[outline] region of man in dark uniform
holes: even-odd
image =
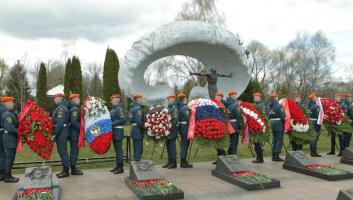
[[[0,181],[4,181],[3,180],[5,176],[5,163],[6,159],[5,152],[5,147],[3,141],[3,137],[4,129],[1,125],[1,122],[0,124]],[[1,115],[1,114],[7,111],[6,107],[1,102],[1,98],[0,100],[0,117]]]
[[[257,92],[253,93],[253,94],[255,105],[255,107],[263,114],[265,114],[265,105],[262,100],[262,94],[258,92]],[[257,155],[256,159],[251,162],[256,163],[262,163],[264,162],[263,155],[263,148],[261,144],[259,143],[254,143],[255,151]]]
[[[342,132],[344,133],[340,133],[338,134],[339,144],[340,148],[339,153],[337,156],[342,156],[342,153],[345,148],[345,142],[346,144],[345,140],[350,133]],[[345,100],[345,96],[344,94],[340,94],[340,98],[339,103],[340,106],[346,115],[347,112],[347,105]]]
[[[304,103],[302,101],[302,95],[297,93],[296,95],[295,93],[295,97],[294,100],[297,105],[301,108],[304,113],[306,113],[306,109]],[[303,145],[301,144],[297,144],[296,142],[292,141],[291,142],[292,150],[294,151],[301,150],[303,149]]]
[[[225,104],[226,104],[227,110],[229,117],[230,122],[232,126],[235,131],[235,133],[229,135],[230,137],[230,145],[228,150],[228,154],[231,155],[236,155],[237,153],[237,149],[239,141],[240,128],[241,120],[242,115],[240,107],[237,102],[236,98],[237,92],[233,90],[232,90],[228,92],[228,97]]]
[[[134,157],[134,161],[140,161],[143,153],[143,137],[144,139],[143,130],[143,117],[142,113],[141,106],[143,99],[143,98],[142,94],[138,93],[137,93],[133,95],[133,99],[134,99],[130,105],[130,111],[129,115],[131,123],[131,130],[130,135],[133,140]]]
[[[180,162],[181,160],[180,167],[183,168],[191,168],[194,166],[187,162],[187,158],[188,152],[189,142],[187,139],[189,124],[189,120],[190,116],[189,111],[187,104],[187,99],[185,94],[181,93],[178,96],[178,101],[177,105],[179,117],[179,123],[178,127],[179,133],[181,137],[180,157]]]
[[[271,98],[269,106],[268,113],[267,114],[270,120],[270,124],[272,132],[272,161],[280,162],[285,161],[279,156],[281,152],[283,144],[284,128],[284,118],[285,120],[284,112],[282,107],[279,103],[278,100],[278,96],[276,93],[272,93],[270,97]]]
[[[15,159],[18,135],[18,129],[19,123],[17,115],[13,110],[14,108],[14,98],[12,97],[3,97],[1,100],[6,109],[6,111],[1,114],[1,125],[4,129],[4,132],[2,136],[3,144],[5,148],[5,171],[4,182],[9,183],[17,182],[20,180],[19,179],[12,176],[12,167]]]
[[[340,145],[340,152],[342,148],[342,135],[334,132],[330,132],[331,136],[331,148],[330,152],[327,153],[327,155],[335,155],[336,139],[337,134],[338,136],[338,137]],[[336,93],[338,94],[335,94],[335,100],[340,106],[344,111],[345,113],[346,111],[346,105],[342,97],[344,95]]]
[[[70,101],[68,102],[68,106],[70,114],[70,132],[69,136],[70,144],[70,157],[71,175],[83,175],[83,172],[78,169],[77,169],[76,165],[78,158],[79,152],[78,141],[81,123],[81,116],[80,110],[78,107],[80,104],[80,94],[71,94],[69,97]]]
[[[126,120],[124,106],[123,102],[121,102],[121,95],[117,93],[116,93],[112,95],[111,95],[110,99],[113,106],[112,110],[110,112],[112,122],[113,134],[113,142],[116,155],[116,167],[110,171],[114,173],[115,174],[120,174],[124,172],[123,165],[124,161],[122,143],[124,136],[124,127]]]
[[[215,95],[215,99],[223,103],[224,104],[226,103],[223,98],[224,98],[224,94],[221,92],[217,92]],[[217,151],[217,156],[222,156],[226,155],[226,151],[223,149],[216,149]],[[217,162],[215,161],[211,164],[216,164]]]
[[[317,153],[317,143],[319,139],[321,129],[321,125],[318,125],[317,122],[319,116],[320,108],[317,104],[316,101],[316,94],[314,93],[310,93],[308,96],[309,100],[307,108],[309,119],[311,122],[313,126],[316,133],[317,133],[317,137],[315,141],[314,141],[310,144],[311,154],[312,157],[320,157],[322,156]]]
[[[171,117],[171,127],[170,132],[166,139],[166,146],[168,154],[168,163],[162,166],[163,168],[172,169],[177,168],[176,153],[176,140],[178,136],[178,126],[179,120],[178,111],[174,95],[171,95],[167,97],[168,105],[168,111]]]
[[[346,102],[345,100],[347,107],[347,113],[349,120],[351,126],[353,127],[353,110],[352,99],[352,95],[350,94],[346,94]],[[352,133],[346,133],[344,136],[344,147],[346,148],[350,146],[351,139],[352,137]]]
[[[69,110],[67,106],[67,102],[64,99],[64,95],[63,93],[59,93],[55,95],[54,96],[54,101],[57,106],[52,115],[52,118],[55,125],[55,131],[54,129],[55,136],[55,140],[57,144],[57,148],[59,155],[60,155],[63,168],[63,171],[57,174],[56,174],[58,178],[70,177],[70,162],[67,149],[67,143],[69,135],[69,127],[68,127],[70,120],[70,115]]]

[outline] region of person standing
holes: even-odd
[[[78,158],[79,152],[78,141],[81,124],[81,112],[78,106],[80,105],[80,94],[70,94],[69,99],[68,106],[70,114],[70,133],[69,137],[70,143],[70,157],[71,175],[83,175],[83,172],[76,167],[76,165]]]
[[[143,127],[143,117],[142,112],[141,105],[143,101],[143,96],[141,93],[137,93],[133,95],[133,100],[131,104],[130,105],[130,111],[129,115],[131,123],[131,128],[130,135],[133,140],[133,144],[134,156],[133,160],[136,161],[140,161],[143,153],[143,139],[144,137],[143,132],[144,134]]]
[[[1,125],[1,122],[0,124],[0,181],[4,181],[3,180],[5,176],[5,163],[6,161],[5,148],[3,140],[4,129]],[[6,107],[4,105],[1,101],[1,97],[0,100],[0,117],[1,115],[1,114],[7,111]]]
[[[230,137],[230,145],[228,151],[228,155],[236,155],[237,153],[237,146],[238,148],[240,130],[241,120],[242,115],[240,107],[237,102],[237,97],[236,99],[237,92],[234,90],[232,90],[228,92],[228,97],[226,100],[226,105],[229,117],[230,122],[232,126],[235,131],[235,133],[229,135]]]
[[[272,132],[272,161],[280,162],[285,161],[278,155],[280,155],[282,148],[283,144],[284,128],[284,118],[285,118],[283,109],[281,105],[279,104],[278,100],[278,96],[276,93],[272,93],[270,97],[271,98],[269,106],[269,109],[267,114],[270,120],[270,124]]]
[[[296,95],[295,93],[295,97],[294,100],[297,105],[301,108],[304,113],[306,113],[306,109],[304,103],[302,101],[302,95],[297,93]],[[294,141],[291,141],[291,146],[293,151],[301,150],[303,149],[303,145],[302,144],[298,144]]]
[[[321,155],[317,153],[317,145],[319,138],[321,129],[321,125],[317,125],[319,124],[317,123],[319,115],[320,109],[317,103],[316,102],[317,96],[316,98],[316,93],[313,92],[308,95],[309,101],[307,106],[308,116],[309,114],[309,119],[311,122],[317,135],[315,141],[314,141],[310,144],[311,156],[314,157],[321,157]]]
[[[256,93],[253,93],[254,103],[255,101],[255,106],[263,115],[265,112],[265,105],[262,100],[262,94],[258,92],[254,92]],[[263,154],[263,148],[261,144],[259,143],[254,143],[254,145],[257,158],[251,162],[255,163],[264,163]]]
[[[345,100],[347,107],[347,113],[351,127],[353,127],[353,110],[352,99],[352,95],[350,94],[346,94],[346,102]],[[352,137],[352,133],[346,133],[344,139],[344,147],[346,148],[350,146],[351,139]]]
[[[5,174],[3,179],[5,183],[11,183],[18,182],[20,178],[16,178],[12,176],[12,169],[16,154],[17,141],[18,137],[18,129],[19,123],[17,115],[13,110],[14,110],[14,98],[12,97],[2,97],[1,101],[7,110],[1,114],[1,126],[3,127],[4,131],[2,135],[3,144],[5,149]]]
[[[171,128],[170,133],[166,138],[166,144],[168,155],[168,163],[162,166],[163,168],[172,169],[177,168],[176,153],[176,140],[178,136],[178,124],[179,120],[178,111],[174,95],[171,95],[167,97],[168,105],[168,111],[171,117]]]
[[[215,95],[215,99],[221,102],[221,104],[222,102],[224,106],[225,103],[224,98],[224,94],[221,92],[217,92]],[[216,149],[217,151],[217,156],[224,156],[226,155],[226,151],[223,149]],[[211,164],[216,164],[217,162],[215,161]],[[225,112],[225,110],[222,111]]]
[[[330,132],[331,135],[330,139],[331,137],[330,143],[331,141],[331,148],[330,152],[327,153],[327,155],[335,155],[336,143],[336,136],[338,135],[338,137],[340,145],[340,149],[342,149],[342,135],[335,133],[337,132]],[[342,101],[342,94],[337,94],[339,93],[335,94],[335,100],[340,106],[344,111],[345,113],[346,109],[346,106],[344,101]]]
[[[68,153],[67,148],[67,144],[69,136],[69,127],[68,127],[70,120],[70,115],[69,110],[67,106],[67,104],[64,98],[65,95],[63,93],[59,93],[54,95],[54,102],[57,106],[52,115],[52,118],[55,125],[54,131],[55,135],[55,140],[57,144],[57,149],[61,159],[61,161],[63,168],[62,172],[56,174],[58,178],[62,178],[71,176],[69,170],[70,166],[70,162]]]
[[[178,130],[181,137],[180,157],[180,168],[192,168],[193,166],[194,165],[188,163],[187,160],[188,150],[189,146],[189,142],[187,138],[189,126],[189,120],[190,116],[189,109],[187,105],[187,99],[185,94],[181,93],[178,96],[178,100],[177,107],[179,114],[179,121]]]
[[[113,142],[116,155],[116,166],[111,170],[109,170],[115,174],[120,174],[124,172],[123,165],[124,161],[122,143],[124,136],[124,126],[126,122],[126,120],[123,101],[122,103],[121,100],[121,95],[117,93],[111,95],[110,99],[113,107],[111,111],[110,112],[112,122],[113,136]]]

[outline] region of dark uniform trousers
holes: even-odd
[[[67,144],[69,137],[69,129],[68,125],[69,121],[69,111],[67,107],[64,103],[60,104],[53,113],[53,120],[55,124],[55,136],[57,145],[57,149],[60,156],[63,167],[69,167],[70,165],[70,161],[67,148]]]
[[[187,122],[183,123],[180,123],[179,126],[179,132],[181,136],[181,140],[180,157],[182,159],[187,159],[187,156],[189,145],[190,142],[187,139],[188,130],[189,126],[188,126]]]
[[[0,170],[5,170],[5,162],[6,158],[5,153],[5,147],[3,142],[3,138],[4,130],[3,128],[0,128]]]

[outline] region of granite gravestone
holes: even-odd
[[[288,152],[288,153],[285,159],[284,164],[285,165],[294,166],[304,168],[308,165],[316,164],[315,163],[315,162],[307,156],[305,154],[303,151],[291,151],[293,152]]]
[[[130,178],[133,180],[137,180],[141,181],[152,180],[161,179],[161,178],[156,171],[151,160],[147,160],[145,161],[135,161],[131,162],[130,171]]]
[[[222,172],[228,174],[230,174],[234,172],[249,171],[248,167],[247,167],[243,164],[240,161],[236,155],[229,155],[225,156],[218,156],[216,168],[217,171]]]
[[[341,163],[353,165],[353,148],[346,148],[343,152],[342,154]]]
[[[350,189],[345,190],[341,190],[338,195],[337,200],[353,200],[353,188]]]

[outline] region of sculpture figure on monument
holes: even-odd
[[[230,75],[218,74],[216,69],[215,68],[211,68],[210,71],[210,73],[196,73],[190,72],[190,75],[202,76],[206,76],[207,77],[208,89],[209,96],[211,99],[215,98],[215,94],[218,92],[217,83],[218,77],[221,77],[232,78],[233,74],[232,73],[228,74]]]

